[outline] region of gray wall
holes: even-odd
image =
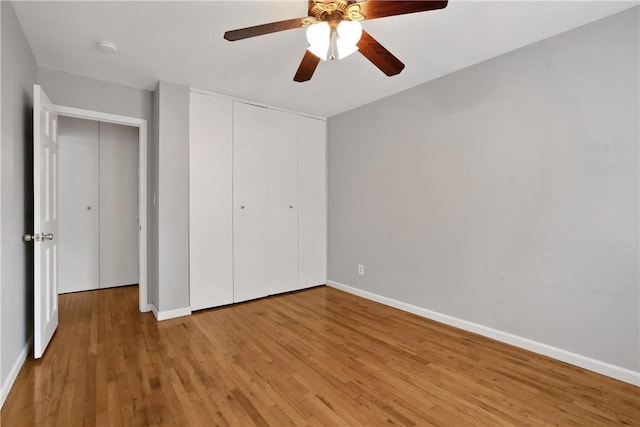
[[[639,40],[639,7],[490,60],[372,104],[329,119],[329,279],[370,292],[500,330],[635,371],[640,371],[639,224]],[[365,264],[365,276],[357,275],[358,263]]]
[[[42,68],[38,68],[37,81],[43,88],[52,102],[61,105],[126,116],[151,120],[153,113],[153,93],[149,91],[62,72]]]
[[[2,230],[1,251],[1,329],[0,333],[1,347],[1,378],[3,387],[11,369],[31,337],[33,325],[32,268],[32,246],[22,242],[22,235],[28,230],[32,230],[32,211],[33,207],[32,186],[32,101],[33,85],[36,81],[37,66],[28,44],[20,27],[10,2],[2,1],[0,5],[2,10],[1,23],[2,86],[1,167],[2,172],[0,193]]]
[[[188,308],[190,304],[189,298],[188,221],[188,172],[189,126],[189,97],[190,91],[188,87],[160,81],[156,93],[158,100],[157,110],[158,118],[158,197],[157,201],[158,215],[158,311]]]
[[[154,151],[154,141],[153,137],[154,125],[154,96],[153,92],[49,69],[39,68],[37,75],[38,82],[53,102],[60,105],[143,119],[147,120],[148,126],[148,201],[147,205],[148,243],[148,299],[152,294],[152,290],[157,288],[157,265],[154,261],[153,254],[157,249],[157,234],[152,228],[154,224],[153,219],[157,215],[153,201],[153,196],[157,191],[157,160],[154,162],[151,156]]]

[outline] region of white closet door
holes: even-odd
[[[293,290],[297,288],[297,116],[291,114],[236,102],[234,106],[234,169],[233,173],[234,209],[234,301],[241,301]]]
[[[100,163],[99,175],[100,189],[100,287],[104,288],[139,283],[139,255],[138,238],[139,234],[138,205],[138,129],[134,127],[101,122],[99,127]]]
[[[233,203],[234,303],[268,295],[267,280],[266,240],[265,236],[267,199],[269,184],[270,165],[265,160],[269,155],[270,148],[268,132],[270,115],[268,109],[254,106],[234,101],[233,124]]]
[[[297,115],[273,110],[269,110],[268,148],[264,160],[267,164],[269,186],[267,196],[267,200],[265,236],[267,267],[266,282],[269,295],[296,290],[298,281],[298,252],[297,229],[298,202],[297,195],[297,139],[298,135],[297,122]]]
[[[232,170],[232,100],[196,93],[192,93],[190,99],[189,193],[190,273],[190,305],[192,310],[196,310],[228,304],[233,302]]]
[[[326,283],[327,232],[326,211],[326,121],[299,116],[298,120],[299,130],[298,153],[298,208],[299,270],[298,288],[305,288]]]
[[[59,234],[59,293],[75,292],[99,288],[99,185],[98,176],[99,162],[98,139],[98,122],[59,116],[58,150],[59,162],[58,184]]]

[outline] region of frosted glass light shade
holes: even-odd
[[[310,46],[308,48],[309,51],[323,60],[332,59],[342,59],[352,54],[358,50],[357,44],[360,39],[362,32],[362,27],[360,23],[356,21],[340,21],[336,29],[332,30],[328,22],[324,21],[308,26],[306,34]]]
[[[361,37],[362,33],[362,25],[357,21],[341,21],[337,27],[338,38],[337,43],[338,59],[342,59],[352,54],[358,50],[357,44]]]
[[[337,29],[338,34],[339,38],[345,42],[353,45],[357,44],[361,37],[362,33],[362,27],[359,21],[349,21],[343,20],[338,24]]]
[[[309,26],[306,33],[307,39],[310,45],[308,48],[309,51],[323,60],[327,59],[330,43],[330,37],[331,29],[328,23],[324,21]]]
[[[342,59],[358,51],[358,47],[356,45],[347,43],[344,41],[340,39],[338,39],[336,45],[337,45],[338,59]]]

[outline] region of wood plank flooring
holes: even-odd
[[[503,425],[640,425],[640,388],[325,287],[199,312],[191,316],[157,323],[151,314],[137,312],[137,286],[64,295],[60,297],[60,327],[42,360],[27,360],[1,412],[2,426],[177,426],[402,425],[409,426],[442,425],[498,426]]]

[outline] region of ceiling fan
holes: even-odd
[[[359,21],[412,13],[441,9],[447,6],[447,0],[423,0],[309,0],[308,16],[228,31],[223,35],[226,40],[235,41],[276,32],[299,28],[307,28],[307,38],[310,44],[294,77],[294,81],[301,82],[310,80],[321,59],[341,59],[359,50],[366,58],[388,76],[399,74],[405,65],[363,29]]]

